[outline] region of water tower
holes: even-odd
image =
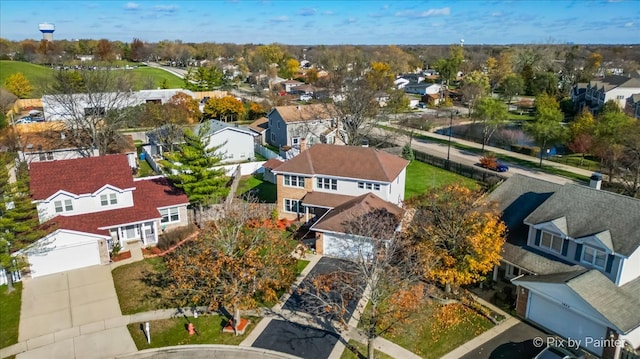
[[[42,33],[43,35],[43,39],[49,41],[53,41],[53,32],[55,31],[55,27],[53,24],[47,23],[40,23],[39,25],[39,29]]]

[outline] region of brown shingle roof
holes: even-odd
[[[30,184],[32,195],[35,200],[45,199],[60,190],[76,194],[85,194],[94,192],[107,184],[123,189],[135,187],[127,156],[122,154],[46,162],[32,162],[30,169],[31,180]]]
[[[261,133],[267,130],[268,128],[268,119],[265,117],[260,117],[249,125],[249,128],[259,133]]]
[[[303,197],[302,202],[304,205],[308,206],[332,208],[336,207],[356,197],[353,196],[343,195],[321,192],[309,192]]]
[[[279,173],[291,173],[311,175],[322,175],[358,179],[386,182],[392,182],[409,163],[406,159],[369,147],[342,146],[323,144],[316,144],[306,151],[302,151],[299,155],[281,165],[275,170]]]
[[[281,106],[275,107],[273,111],[277,111],[285,122],[298,122],[329,119],[335,117],[334,111],[332,105],[318,104],[310,104],[312,105]]]
[[[403,209],[389,202],[385,201],[372,193],[368,193],[354,198],[338,206],[331,210],[310,228],[313,230],[334,232],[339,233],[347,233],[350,229],[345,227],[349,221],[376,210],[384,210],[397,218],[399,223],[404,213]],[[357,235],[358,233],[351,233]]]
[[[278,167],[282,164],[283,164],[283,161],[281,161],[275,158],[274,158],[267,160],[263,165],[264,168],[270,169],[274,169]]]

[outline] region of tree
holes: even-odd
[[[198,100],[193,98],[189,95],[183,92],[178,92],[170,98],[166,104],[174,107],[183,113],[189,123],[199,122],[200,118],[202,117],[202,113],[199,108]]]
[[[569,149],[575,153],[582,153],[580,165],[582,165],[586,154],[591,150],[593,142],[593,135],[595,123],[594,117],[588,109],[584,109],[574,120],[569,126],[570,140],[567,145]]]
[[[625,154],[622,159],[622,167],[626,169],[621,175],[620,178],[625,188],[625,193],[631,197],[640,198],[640,121],[632,121],[622,136],[622,143],[625,147]]]
[[[412,161],[415,159],[415,155],[411,146],[411,142],[410,140],[402,149],[402,155],[401,153],[402,158],[403,158],[411,162]]]
[[[548,145],[552,145],[563,142],[567,136],[567,131],[562,125],[563,114],[560,110],[558,102],[553,97],[544,93],[537,96],[535,101],[536,109],[535,119],[525,124],[524,130],[531,135],[540,146],[540,161],[539,166],[542,167],[542,162],[543,156]]]
[[[26,98],[30,95],[33,90],[33,88],[30,83],[27,79],[21,72],[17,72],[7,77],[4,84],[7,89],[8,90],[19,98]]]
[[[601,114],[597,116],[594,127],[594,151],[601,159],[604,166],[608,171],[609,178],[609,182],[613,181],[613,177],[616,176],[620,166],[620,162],[625,154],[625,146],[623,142],[627,134],[628,129],[631,128],[632,124],[636,120],[623,113],[614,101],[608,101],[605,105]]]
[[[488,97],[481,98],[476,104],[475,109],[472,115],[473,120],[481,124],[483,138],[482,139],[482,152],[484,152],[485,145],[488,143],[491,137],[498,127],[508,121],[508,112],[504,103],[500,100]]]
[[[473,109],[475,109],[476,102],[487,95],[490,90],[489,78],[484,74],[478,71],[473,71],[465,76],[462,81],[461,93],[463,97],[468,103],[469,113],[471,117],[473,114]]]
[[[185,88],[194,91],[210,91],[223,84],[223,74],[216,66],[200,66],[202,67],[190,68],[184,78],[185,84]]]
[[[128,107],[133,106],[135,99],[129,79],[122,71],[96,71],[84,69],[75,71],[61,70],[54,73],[53,81],[46,87],[45,91],[48,95],[43,98],[49,105],[53,116],[61,118],[70,132],[67,138],[84,158],[93,156],[95,151],[102,155],[119,151],[124,142],[119,130],[126,126],[128,119]]]
[[[517,74],[510,74],[505,76],[500,84],[503,91],[502,97],[510,104],[513,98],[518,95],[524,93],[524,86],[525,86],[523,78]]]
[[[111,42],[107,39],[102,39],[98,41],[97,48],[96,56],[98,60],[105,61],[110,61],[115,60],[115,53]]]
[[[262,104],[255,102],[249,102],[248,105],[247,115],[247,119],[251,121],[254,121],[261,117],[264,117],[267,113]]]
[[[173,253],[167,257],[166,262],[171,281],[165,294],[180,306],[191,305],[205,305],[210,309],[215,310],[223,306],[232,308],[234,315],[234,330],[239,322],[239,309],[255,309],[259,300],[264,302],[277,301],[279,291],[288,289],[295,278],[296,261],[291,255],[295,245],[282,231],[268,228],[270,214],[265,207],[253,202],[236,201],[232,204],[221,218],[208,224],[196,238],[180,247]]]
[[[292,79],[296,74],[300,68],[300,64],[296,59],[290,58],[285,61],[284,65],[280,69],[280,74],[283,78]]]
[[[225,198],[229,191],[227,184],[229,180],[223,169],[213,169],[222,159],[214,154],[218,147],[207,147],[205,136],[209,126],[201,125],[197,134],[188,129],[184,129],[183,136],[184,142],[177,151],[164,154],[170,161],[168,168],[172,173],[169,177],[173,182],[175,186],[183,190],[188,197],[191,204],[197,208],[200,215],[202,215],[203,208],[218,202]]]
[[[434,66],[439,72],[442,83],[450,84],[451,81],[456,79],[457,74],[464,60],[463,48],[461,46],[453,45],[450,48],[450,52],[449,57],[445,59],[441,59],[437,60]]]
[[[501,222],[497,213],[477,201],[479,195],[466,188],[456,185],[450,185],[443,188],[437,188],[408,200],[406,206],[416,211],[409,229],[409,235],[417,249],[419,264],[425,279],[436,281],[445,286],[448,292],[453,287],[475,283],[481,280],[501,259],[501,249],[505,239],[506,225]]]
[[[558,77],[553,73],[551,72],[537,73],[531,81],[531,92],[533,95],[537,95],[541,93],[546,93],[550,95],[556,95],[558,92]]]
[[[245,109],[241,101],[232,96],[225,96],[220,98],[214,97],[209,99],[204,106],[204,119],[216,119],[227,122],[240,120],[245,113]]]
[[[129,58],[132,61],[138,62],[139,61],[143,61],[148,58],[149,54],[148,48],[146,48],[144,42],[137,38],[134,38],[132,42],[130,47]]]
[[[20,163],[17,168],[17,181],[10,184],[7,165],[15,163],[14,159],[6,152],[0,154],[0,269],[4,269],[7,273],[8,291],[13,291],[12,272],[23,268],[27,264],[20,258],[12,255],[17,251],[30,245],[44,234],[38,228],[39,221],[35,205],[31,201],[28,185],[28,171],[25,163]]]
[[[423,302],[424,289],[419,277],[414,260],[418,257],[401,232],[396,230],[402,220],[402,215],[368,205],[343,212],[344,219],[340,225],[348,240],[344,241],[343,253],[351,255],[351,260],[332,272],[309,277],[294,295],[298,295],[301,307],[317,317],[335,320],[330,325],[347,326],[349,308],[363,294],[368,302],[367,309],[360,313],[359,325],[367,339],[368,357],[373,359],[374,349],[373,342],[376,337],[396,326],[408,323],[412,314]]]
[[[10,124],[6,116],[8,112],[13,106],[18,97],[4,88],[0,88],[0,134],[2,134],[3,130]]]
[[[503,50],[497,58],[490,57],[486,62],[485,66],[486,66],[492,89],[496,89],[494,88],[502,83],[503,83],[504,79],[512,73],[512,64],[511,59],[512,55],[510,50]]]
[[[393,82],[393,75],[390,68],[389,64],[381,62],[376,62],[372,62],[369,71],[365,75],[369,87],[375,91],[387,91],[391,86]]]

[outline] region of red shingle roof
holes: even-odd
[[[133,193],[134,206],[125,208],[71,216],[57,216],[43,224],[43,229],[50,232],[60,229],[64,229],[103,235],[109,235],[109,231],[99,228],[110,228],[126,224],[152,220],[160,218],[158,208],[188,204],[188,198],[183,192],[171,186],[165,177],[154,177],[135,182],[136,189]]]
[[[311,175],[322,175],[387,182],[393,181],[410,162],[400,157],[370,147],[344,146],[321,144],[316,144],[275,169],[279,173],[291,173]]]
[[[263,164],[264,169],[265,168],[270,169],[274,169],[278,167],[284,162],[275,158],[273,158],[268,160]]]
[[[133,179],[126,155],[112,155],[45,162],[33,162],[30,167],[30,185],[33,198],[37,200],[46,199],[60,190],[76,194],[85,194],[94,192],[107,184],[123,189],[134,187]]]

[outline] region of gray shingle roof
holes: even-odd
[[[198,133],[202,125],[208,124],[209,128],[205,136],[210,136],[228,128],[233,130],[255,136],[256,134],[248,129],[236,126],[235,124],[231,124],[216,120],[211,120],[205,123],[199,124],[194,128],[194,133]]]
[[[572,238],[579,238],[604,232],[609,230],[613,249],[617,253],[628,256],[640,247],[640,200],[625,196],[580,185],[570,184],[565,184],[529,215],[525,218],[525,222],[531,224],[538,224],[552,221],[566,216],[567,231],[566,235]]]
[[[579,265],[566,262],[560,260],[556,257],[551,256],[550,254],[539,251],[531,247],[517,245],[507,242],[503,246],[502,254],[503,260],[527,271],[532,274],[545,275],[582,269],[583,267]]]
[[[579,296],[595,310],[601,314],[623,333],[627,333],[640,325],[640,298],[632,292],[636,287],[618,287],[605,276],[597,270],[582,270],[578,271],[539,276],[528,276],[514,281],[515,283],[538,282],[564,284]]]

